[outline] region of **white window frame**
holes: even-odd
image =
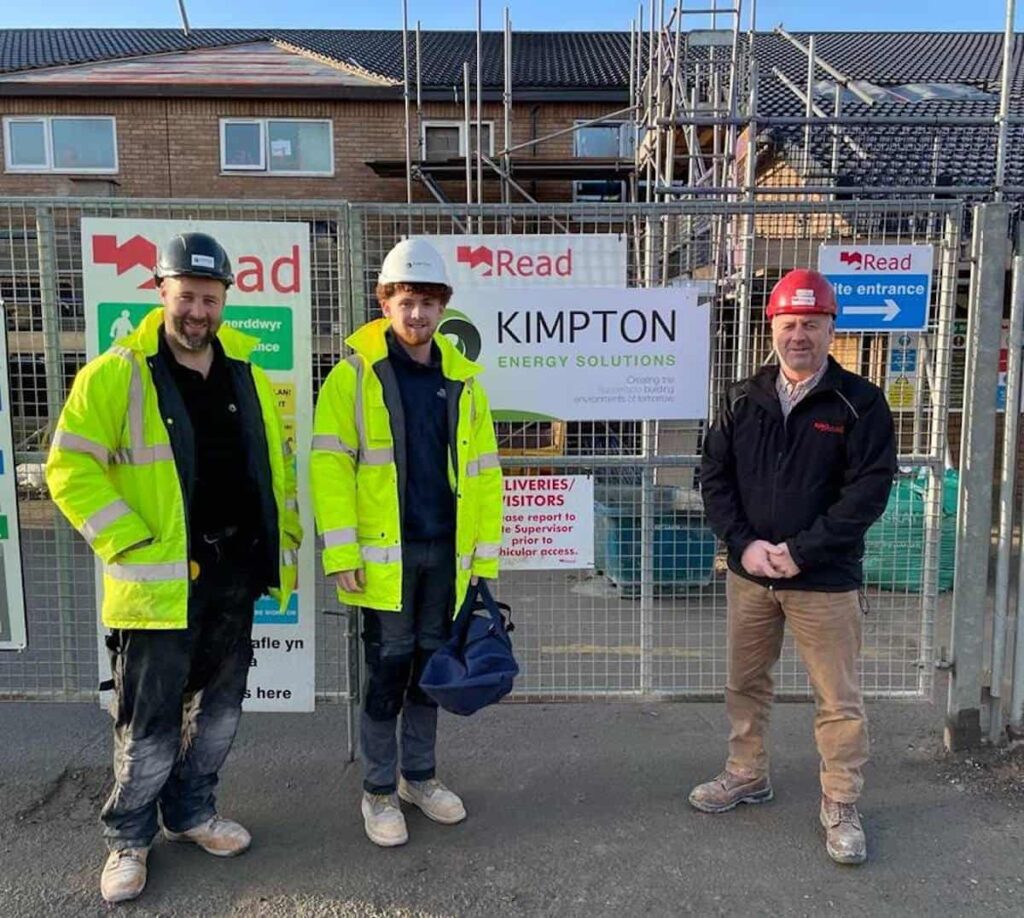
[[[448,128],[457,127],[459,139],[459,157],[466,158],[468,147],[465,122],[453,119],[433,119],[423,121],[420,133],[420,160],[426,160],[426,136],[428,128],[437,127]],[[490,157],[494,157],[495,131],[493,120],[485,120],[480,123],[488,128],[488,151],[486,155]],[[470,122],[470,131],[475,132],[476,128],[475,122]]]
[[[222,174],[232,174],[240,172],[266,172],[267,127],[266,119],[254,118],[222,118],[220,122],[220,165]],[[260,162],[255,165],[227,165],[226,160],[226,135],[227,127],[234,124],[256,125],[259,129],[259,150]]]
[[[333,119],[305,118],[281,116],[269,117],[237,117],[221,118],[219,130],[220,140],[220,169],[222,175],[245,175],[275,177],[333,177],[335,173],[335,159]],[[269,145],[269,126],[270,122],[306,123],[327,125],[330,160],[329,170],[324,171],[296,170],[278,170],[270,168]],[[260,129],[260,165],[242,165],[228,166],[225,161],[226,147],[225,143],[226,127],[230,124],[257,124]]]
[[[75,115],[58,116],[38,115],[27,115],[5,116],[3,120],[3,134],[5,171],[9,173],[44,174],[90,174],[111,175],[119,173],[119,157],[116,116],[107,115]],[[106,121],[111,124],[113,145],[113,167],[57,167],[54,163],[52,132],[52,122],[65,120],[91,120]],[[16,123],[38,123],[43,124],[46,164],[41,166],[23,166],[15,164],[12,157],[13,151],[10,126]]]

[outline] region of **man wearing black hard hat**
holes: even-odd
[[[101,894],[109,903],[134,899],[144,890],[151,844],[161,824],[167,840],[192,843],[215,856],[234,856],[248,849],[252,838],[240,824],[218,816],[214,789],[237,728],[252,655],[251,633],[255,598],[268,590],[286,605],[296,582],[296,553],[301,537],[296,501],[295,474],[269,380],[249,359],[258,341],[222,324],[227,291],[234,281],[228,255],[215,239],[200,232],[174,236],[160,252],[154,275],[163,307],[151,311],[134,331],[79,371],[60,417],[47,462],[47,479],[54,501],[103,562],[103,616],[113,676],[115,729],[115,786],[101,813],[109,854],[101,879]]]

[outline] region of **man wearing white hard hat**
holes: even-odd
[[[462,800],[436,778],[437,706],[418,686],[426,661],[446,640],[450,624],[472,580],[497,577],[502,521],[502,481],[495,436],[486,394],[477,378],[481,369],[436,331],[452,292],[442,256],[425,240],[405,240],[385,257],[375,291],[384,317],[367,323],[345,341],[354,353],[336,366],[324,382],[316,407],[311,472],[315,516],[322,539],[324,571],[336,581],[340,601],[363,609],[363,638],[368,677],[359,729],[364,792],[361,805],[366,833],[374,843],[386,847],[404,844],[409,836],[399,800],[411,803],[436,822],[453,825],[467,816]]]

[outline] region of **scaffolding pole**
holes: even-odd
[[[403,0],[403,20],[402,39],[403,61],[403,88],[405,151],[406,169],[406,195],[408,204],[412,204],[412,158],[410,138],[410,95],[409,72],[408,23],[408,0]]]
[[[510,145],[511,137],[512,99],[511,44],[511,23],[509,6],[505,6],[504,15],[503,55],[504,61],[503,110],[504,117],[503,132],[503,143],[506,148]],[[504,203],[511,203],[511,189],[509,183],[509,178],[511,174],[511,160],[507,151],[502,158],[502,163],[505,176],[502,183],[502,199]]]
[[[1003,200],[1004,194],[1003,188],[1007,158],[1008,120],[1010,100],[1014,35],[1015,0],[1006,0],[1006,17],[1004,34],[999,114],[997,118],[998,127],[994,191],[994,201],[999,202]]]
[[[477,0],[476,60],[476,125],[477,199],[479,204],[483,204],[483,180],[482,117],[482,0]],[[467,135],[467,145],[470,140]]]
[[[816,38],[812,35],[809,39],[807,49],[807,78],[805,102],[805,115],[808,119],[813,116],[815,107],[814,98],[815,50]],[[801,167],[805,182],[810,175],[811,151],[811,141],[812,133],[810,125],[806,124],[804,130],[803,153]]]
[[[416,25],[415,52],[416,68],[416,106],[417,124],[416,128],[417,146],[419,153],[419,158],[423,159],[422,140],[423,134],[421,64],[421,25],[418,19]]]
[[[464,132],[466,148],[464,152],[466,196],[466,202],[470,207],[473,202],[473,188],[471,162],[468,149],[470,132],[470,67],[468,61],[463,63],[464,101]],[[467,218],[467,226],[472,233],[472,218],[470,214]]]
[[[741,269],[741,282],[738,299],[736,362],[734,378],[738,380],[745,377],[751,364],[751,335],[753,284],[754,237],[756,226],[753,210],[757,152],[756,139],[757,132],[756,111],[759,73],[756,60],[752,59],[750,77],[751,109],[752,119],[747,129],[746,190],[744,196],[749,208],[743,214],[743,243],[744,262]]]

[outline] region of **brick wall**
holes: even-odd
[[[405,179],[381,179],[364,163],[376,159],[404,159],[402,102],[296,101],[213,99],[130,99],[0,98],[0,115],[113,115],[117,120],[119,172],[116,176],[0,173],[0,195],[55,195],[110,194],[129,197],[343,199],[353,201],[404,201]],[[289,177],[264,174],[220,174],[219,123],[220,117],[274,117],[325,118],[333,121],[335,168],[334,177]],[[522,104],[513,109],[513,142],[518,143],[570,126],[574,120],[595,118],[616,108],[615,104]],[[526,184],[542,200],[572,200],[569,182]],[[572,155],[571,133],[539,146],[535,155],[545,159]],[[426,102],[423,118],[462,120],[462,105]],[[503,145],[503,115],[501,105],[485,105],[483,118],[494,122],[496,151]],[[446,182],[441,186],[452,201],[465,200],[464,182]],[[485,199],[500,200],[500,184],[485,181]],[[414,185],[415,200],[434,200],[418,183]],[[533,158],[534,152],[528,148],[516,154],[519,159]],[[413,112],[414,152],[416,126]]]

